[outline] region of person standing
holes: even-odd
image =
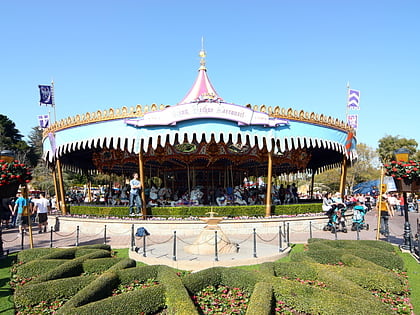
[[[14,213],[17,213],[16,220],[16,225],[17,223],[19,229],[19,233],[26,233],[25,227],[26,228],[28,224],[28,216],[22,214],[25,206],[28,206],[28,200],[23,197],[22,193],[18,193],[14,208]]]
[[[394,209],[390,204],[388,198],[381,196],[382,199],[380,213],[380,233],[386,237],[390,236],[389,235],[389,220],[390,216],[394,216]]]
[[[140,213],[140,209],[142,206],[140,195],[142,187],[141,183],[138,178],[138,173],[133,173],[133,177],[130,181],[130,185],[129,206],[129,212],[130,216],[135,215],[139,215]],[[134,207],[136,207],[136,213],[134,213]]]
[[[38,233],[47,232],[48,218],[48,213],[50,210],[50,203],[48,199],[46,199],[44,193],[41,193],[39,197],[40,198],[36,200],[35,205],[35,210],[38,215],[38,225],[39,229]]]

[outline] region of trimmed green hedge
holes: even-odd
[[[278,278],[273,283],[273,288],[276,301],[282,301],[287,305],[291,307],[298,312],[313,314],[323,314],[327,315],[336,314],[357,314],[376,315],[393,314],[389,307],[381,303],[380,299],[365,299],[358,296],[356,291],[353,295],[348,295],[337,292],[303,284],[289,280]]]
[[[246,315],[268,315],[272,314],[273,306],[274,302],[272,284],[265,282],[260,282],[255,285],[254,291],[251,296],[249,304],[247,308]]]
[[[64,249],[56,248],[33,248],[31,249],[27,249],[20,251],[17,255],[17,261],[24,262],[28,262],[53,253],[62,251]]]
[[[25,286],[17,288],[14,294],[14,300],[17,307],[31,305],[36,305],[42,301],[52,302],[59,299],[66,298],[70,299],[73,296],[83,288],[93,281],[98,276],[92,275],[88,276],[63,278],[61,279],[53,280],[40,283],[36,283],[28,282]]]
[[[34,277],[54,269],[69,261],[66,259],[36,259],[28,262],[20,266],[17,270],[16,275],[27,278],[32,277]]]
[[[67,310],[65,314],[83,315],[102,314],[100,315],[129,314],[155,314],[159,311],[165,308],[165,289],[163,285],[157,285],[145,289],[137,290],[114,296],[103,299],[102,300],[87,304],[77,308]]]
[[[142,282],[146,281],[148,279],[157,279],[158,272],[160,267],[160,265],[151,265],[149,266],[142,266],[138,267],[119,270],[117,270],[117,275],[118,273],[119,280],[122,285],[126,285],[130,283],[135,280]]]
[[[221,207],[207,206],[195,206],[187,207],[183,206],[177,207],[153,207],[147,209],[147,216],[176,217],[207,216],[208,212],[213,211],[217,212],[219,216],[228,217],[265,217],[266,205],[254,205],[252,206],[225,206]],[[77,206],[71,205],[71,214],[111,217],[123,217],[129,215],[128,207],[112,207],[90,206]],[[321,203],[309,203],[307,204],[300,204],[280,205],[272,206],[272,215],[294,215],[308,213],[322,213]]]

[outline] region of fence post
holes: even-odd
[[[78,225],[77,227],[76,234],[76,241],[75,246],[77,247],[79,244],[79,234],[80,230]]]
[[[337,228],[333,226],[334,230],[335,238],[335,240],[339,239],[337,237]]]
[[[288,221],[287,226],[287,242],[289,248],[290,246],[290,225]]]
[[[143,237],[143,257],[146,257],[146,232]]]
[[[21,236],[21,250],[25,249],[24,248],[24,234],[22,231]]]
[[[104,244],[106,244],[107,232],[106,234],[107,229],[107,225],[105,225],[104,228]]]
[[[310,238],[312,238],[312,221],[309,221],[309,226],[310,234]]]
[[[282,246],[282,230],[280,224],[279,227],[279,252],[282,252],[283,251]]]
[[[215,231],[215,261],[219,261],[218,255],[218,251],[217,238],[217,231]]]
[[[357,232],[357,240],[360,240],[360,235],[359,237],[360,230],[357,226],[356,230]]]
[[[173,261],[176,261],[176,231],[174,231],[174,235],[173,248],[173,258],[172,256]]]
[[[256,258],[257,258],[256,243],[256,228],[253,228],[253,257]]]
[[[132,224],[131,231],[131,251],[134,251],[135,245],[134,230],[134,224]]]
[[[50,248],[54,247],[53,246],[53,228],[51,225],[50,232]]]

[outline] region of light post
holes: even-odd
[[[412,246],[411,227],[409,222],[408,211],[407,194],[405,190],[405,188],[403,192],[404,208],[404,235],[403,233],[404,242],[402,246],[401,244],[401,248],[407,250],[412,251]],[[405,148],[401,148],[394,151],[394,154],[397,162],[408,162],[409,156],[410,151],[409,150]]]

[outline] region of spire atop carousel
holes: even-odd
[[[209,102],[216,102],[220,103],[224,101],[218,94],[208,78],[206,64],[206,52],[204,48],[204,41],[202,37],[202,47],[199,53],[200,61],[200,66],[198,75],[191,89],[186,95],[177,105],[184,104],[192,103]]]

